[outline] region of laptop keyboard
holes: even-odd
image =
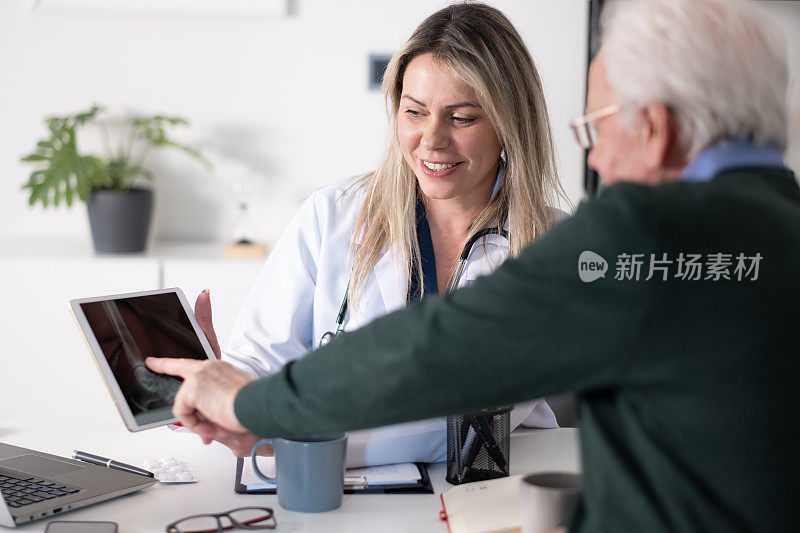
[[[22,474],[15,476],[0,474],[0,491],[9,507],[16,508],[64,496],[78,492],[80,489],[55,482]]]

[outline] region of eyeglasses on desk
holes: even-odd
[[[233,530],[256,530],[275,529],[276,523],[273,510],[267,507],[243,507],[234,509],[221,513],[196,514],[182,518],[166,526],[166,533],[220,533]]]

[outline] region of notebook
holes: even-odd
[[[474,482],[456,486],[442,493],[441,497],[443,509],[439,516],[447,522],[449,533],[519,533],[521,524],[520,507],[520,496],[521,476],[517,475],[481,482]]]
[[[419,493],[434,493],[425,463],[402,463],[361,468],[347,469],[345,475],[345,493],[373,493],[377,492],[390,493],[412,492]],[[277,485],[265,481],[256,475],[249,458],[245,459],[237,458],[235,489],[236,493],[276,493]],[[275,476],[275,464],[274,457],[258,457],[259,469],[268,476]]]
[[[155,479],[14,446],[0,443],[0,525],[11,527],[83,507],[143,489],[155,483]]]

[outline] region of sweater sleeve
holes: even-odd
[[[487,277],[469,287],[440,298],[431,297],[340,338],[300,360],[288,363],[277,375],[249,383],[236,397],[235,412],[242,424],[259,436],[294,436],[363,428],[459,412],[530,399],[567,390],[585,392],[611,386],[624,378],[624,369],[632,352],[631,345],[646,310],[645,284],[615,279],[615,262],[619,253],[650,253],[646,212],[645,189],[637,186],[616,186],[580,208],[574,217],[559,224],[551,232]],[[579,258],[584,251],[592,251],[607,261],[606,276],[586,283],[579,277]]]

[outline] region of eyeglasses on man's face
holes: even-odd
[[[276,523],[272,509],[265,507],[243,507],[220,513],[198,514],[185,517],[170,524],[166,528],[166,533],[220,533],[233,530],[256,530],[275,529]]]
[[[581,147],[585,149],[591,149],[597,141],[597,132],[595,124],[598,120],[612,115],[622,110],[618,104],[613,103],[609,105],[584,115],[575,118],[570,122],[570,126],[573,131],[576,140]]]

